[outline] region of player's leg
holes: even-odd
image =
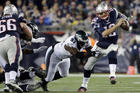
[[[83,80],[81,86],[77,91],[80,92],[86,92],[87,90],[88,84],[92,71],[93,68],[97,61],[98,60],[103,56],[100,56],[96,58],[94,57],[89,57],[87,62],[84,67],[84,73]]]
[[[9,69],[10,81],[10,82],[6,85],[14,91],[18,92],[22,92],[22,89],[17,85],[15,80],[16,80],[17,73],[18,69],[19,63],[22,57],[22,54],[20,42],[21,41],[17,40],[19,39],[13,36],[12,36],[8,39],[7,43],[11,43],[10,44],[7,54],[8,58],[8,61],[10,65]]]
[[[58,73],[57,71],[54,77],[53,80],[56,80],[61,78],[66,77],[69,75],[70,61],[70,58],[66,58],[68,59],[64,59],[60,62],[62,63],[59,63],[58,68]]]
[[[47,86],[48,82],[52,81],[54,77],[57,67],[58,64],[60,60],[57,59],[54,53],[53,47],[49,47],[46,53],[45,59],[46,69],[46,75],[47,75],[44,80],[41,81],[43,81],[42,86],[42,87],[44,91],[48,91]]]
[[[5,70],[4,76],[5,74],[5,86],[4,90],[5,92],[9,92],[10,90],[8,86],[6,85],[9,83],[10,77],[10,73],[9,75],[10,68],[9,70],[10,66],[9,61],[7,55],[7,51],[9,48],[9,46],[7,44],[8,39],[1,41],[0,42],[0,54],[1,62],[0,60],[2,67],[3,65],[4,72]],[[4,66],[3,64],[4,62]]]
[[[41,87],[41,82],[39,82],[35,84],[27,84],[19,85],[19,86],[24,92],[28,92],[33,91]]]
[[[112,51],[108,54],[109,64],[110,74],[109,79],[110,77],[110,83],[112,84],[116,84],[116,74],[115,76],[116,71],[117,59],[117,52],[116,51]]]

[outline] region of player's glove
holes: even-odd
[[[38,53],[48,48],[47,46],[42,46],[37,49],[33,49],[34,54],[35,53]]]
[[[34,39],[36,38],[32,38],[31,42],[34,43],[44,43],[45,41],[45,37],[42,37],[38,38]]]

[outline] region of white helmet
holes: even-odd
[[[18,14],[18,10],[17,9],[13,4],[8,4],[10,5],[6,5],[4,8],[3,12],[4,16],[6,14]]]
[[[105,2],[101,2],[96,8],[96,13],[98,17],[102,19],[106,19],[108,17],[109,11],[109,7]]]

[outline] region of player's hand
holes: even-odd
[[[32,38],[32,41],[30,42],[37,43],[44,43],[45,41],[45,37],[42,37],[38,38],[34,39],[36,38]]]
[[[126,21],[124,19],[120,18],[117,24],[117,26],[123,25],[122,24]]]

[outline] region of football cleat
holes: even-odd
[[[111,76],[110,79],[110,83],[112,84],[116,84],[116,82],[117,82],[115,77]]]
[[[11,82],[6,85],[10,88],[8,89],[10,89],[15,92],[19,93],[23,93],[23,90],[15,83],[14,83],[13,79]]]
[[[78,92],[86,92],[88,90],[84,87],[80,87],[77,91]]]

